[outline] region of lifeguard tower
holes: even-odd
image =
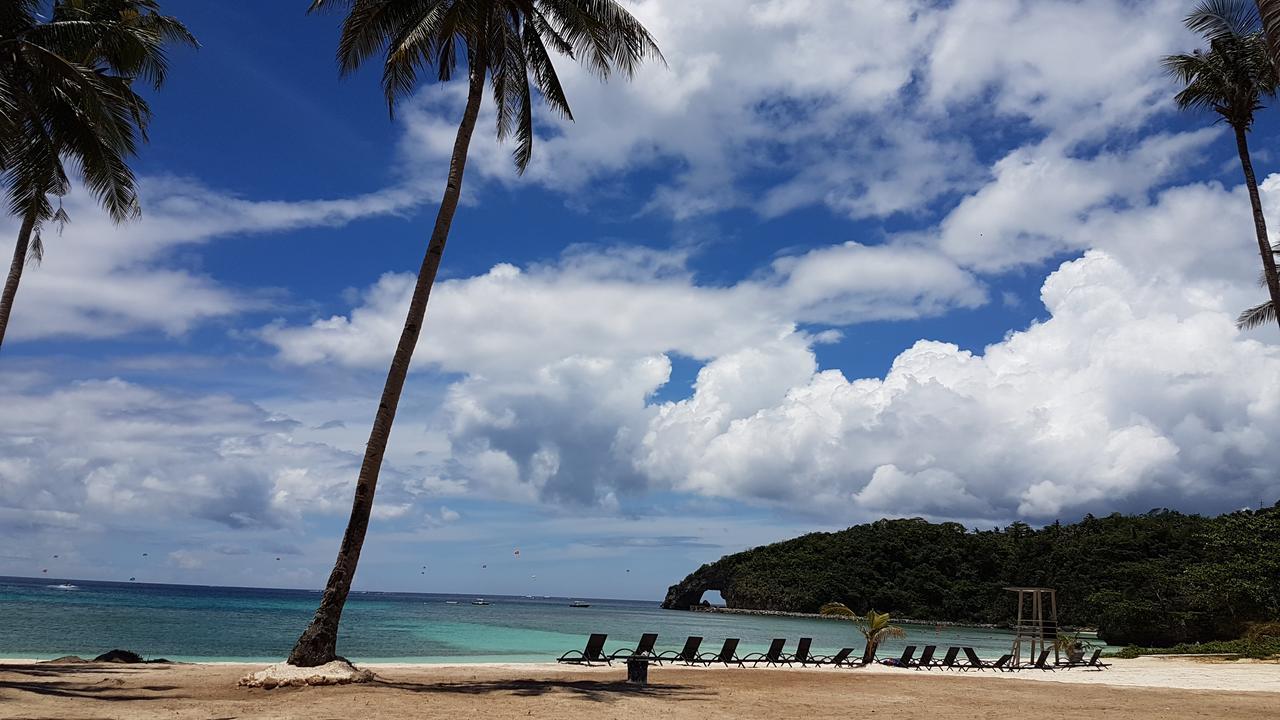
[[[1017,593],[1018,599],[1017,618],[1015,628],[1016,633],[1011,652],[1014,666],[1034,663],[1043,650],[1053,649],[1056,663],[1059,659],[1056,643],[1058,626],[1055,589],[1039,587],[1008,587],[1004,590]],[[1048,602],[1048,615],[1045,611],[1046,598]],[[1024,649],[1028,651],[1025,661],[1023,654]]]

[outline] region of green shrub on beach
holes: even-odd
[[[1108,655],[1113,657],[1129,659],[1147,655],[1189,654],[1226,655],[1237,655],[1245,658],[1262,659],[1280,656],[1280,637],[1270,637],[1256,640],[1246,638],[1224,641],[1212,641],[1201,643],[1184,643],[1170,647],[1160,648],[1129,646]]]

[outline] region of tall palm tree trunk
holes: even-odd
[[[21,226],[9,272],[4,286],[3,293],[0,297],[0,346],[2,346],[14,301],[26,262],[30,240],[35,224],[35,213],[28,213]]]
[[[439,268],[460,194],[469,145],[476,122],[484,88],[484,66],[472,61],[467,104],[456,136],[447,183],[428,248],[420,269],[402,334],[392,360],[357,481],[351,514],[333,569],[314,617],[295,645],[288,659],[291,665],[310,667],[336,660],[336,643],[341,614],[353,580],[367,530],[381,465],[406,377],[425,315],[430,293]]]
[[[1274,254],[1269,241],[1258,189],[1248,147],[1245,127],[1235,127],[1237,147],[1253,210],[1255,230],[1263,265],[1265,281],[1274,307],[1280,308],[1280,277],[1277,272]],[[1276,321],[1280,326],[1280,314]]]

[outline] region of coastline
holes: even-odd
[[[805,619],[813,619],[833,621],[848,621],[848,618],[837,616],[787,611],[750,609],[713,606],[691,606],[688,611],[704,613],[772,617],[789,617]],[[892,621],[896,624],[903,624],[919,626],[952,627],[961,627],[987,629],[1010,629],[1007,625],[950,621],[941,621],[895,617]]]

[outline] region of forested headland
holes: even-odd
[[[684,609],[700,600],[704,590],[719,590],[729,607],[814,613],[825,602],[839,601],[858,611],[873,609],[904,617],[971,623],[1010,623],[1015,616],[1014,596],[1002,588],[1015,585],[1052,587],[1057,589],[1059,621],[1064,626],[1095,627],[1107,642],[1158,646],[1239,637],[1251,623],[1280,619],[1280,505],[1208,517],[1160,509],[1141,515],[1087,516],[1075,524],[1056,523],[1038,529],[1019,522],[1002,529],[970,530],[957,523],[933,523],[920,519],[882,520],[831,533],[815,533],[730,555],[703,566],[671,589],[663,606]]]

